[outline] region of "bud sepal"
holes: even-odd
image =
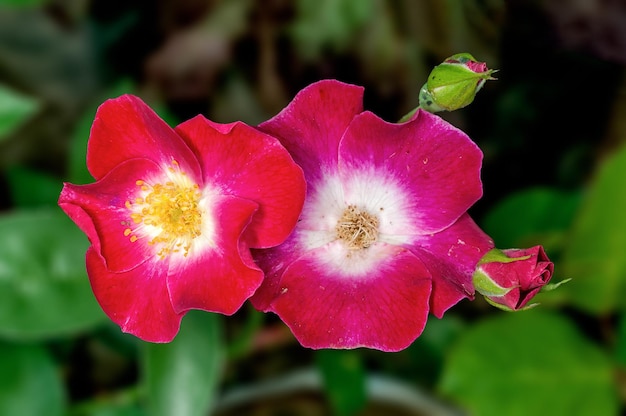
[[[472,277],[473,284],[476,291],[482,294],[490,304],[506,311],[528,310],[537,304],[528,304],[530,300],[546,286],[551,278],[554,270],[554,265],[548,258],[542,246],[536,246],[528,249],[509,249],[505,250],[493,249],[486,253],[478,263]],[[546,289],[552,289],[562,283],[560,283]]]

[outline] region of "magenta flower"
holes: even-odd
[[[508,311],[527,309],[537,304],[528,305],[529,301],[549,283],[554,271],[554,264],[549,259],[542,246],[535,246],[527,249],[510,249],[504,250],[494,249],[488,252],[479,262],[473,277],[476,290],[480,292],[490,304]]]
[[[263,273],[254,262],[249,249],[272,247],[284,241],[296,223],[303,204],[306,184],[301,170],[277,140],[241,123],[221,125],[198,116],[172,129],[137,97],[127,95],[106,102],[98,109],[88,144],[87,166],[97,182],[85,185],[65,184],[58,204],[88,236],[92,244],[86,254],[87,270],[94,293],[105,313],[124,330],[148,341],[168,342],[176,335],[183,315],[192,308],[232,315],[263,281]]]
[[[251,300],[259,310],[276,312],[303,345],[312,348],[344,348],[367,347],[388,351],[404,349],[422,333],[429,311],[440,318],[447,309],[463,298],[472,298],[474,294],[471,277],[477,262],[494,245],[465,212],[483,194],[480,173],[482,152],[466,135],[436,116],[420,111],[406,123],[389,123],[362,109],[363,88],[330,80],[315,83],[301,91],[281,113],[258,127],[278,138],[304,170],[308,188],[302,214],[293,234],[279,247],[255,252],[256,261],[266,273],[266,279]]]

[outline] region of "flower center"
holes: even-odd
[[[130,236],[130,242],[135,242],[139,238],[135,231],[142,230],[151,238],[149,245],[158,245],[158,256],[162,259],[172,253],[182,252],[187,255],[194,239],[201,234],[202,224],[202,214],[199,204],[201,193],[197,184],[193,183],[179,167],[177,161],[172,161],[173,166],[168,167],[168,180],[164,183],[149,183],[143,180],[137,180],[136,185],[140,187],[142,196],[136,198],[134,202],[126,201],[126,207],[132,211],[130,215],[132,222],[139,226],[134,230],[126,228],[123,235]]]
[[[366,248],[372,245],[378,239],[378,231],[379,221],[377,217],[365,211],[361,211],[355,205],[349,205],[344,212],[342,216],[338,221],[335,228],[337,238],[342,239],[349,249],[356,250]]]

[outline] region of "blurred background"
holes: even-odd
[[[0,415],[132,416],[137,415],[617,415],[626,414],[626,185],[626,3],[618,0],[203,0],[0,0]],[[463,301],[439,320],[432,316],[423,335],[404,351],[392,354],[369,350],[317,351],[301,348],[276,316],[260,314],[247,305],[231,318],[193,311],[184,318],[180,334],[170,345],[147,344],[123,333],[104,316],[93,297],[84,268],[85,237],[55,205],[63,182],[86,183],[93,181],[85,167],[85,148],[96,107],[106,99],[126,93],[140,95],[172,126],[200,113],[215,121],[258,123],[278,113],[302,87],[320,79],[333,78],[365,86],[365,108],[392,122],[418,105],[418,93],[432,67],[458,52],[468,52],[499,71],[468,108],[440,115],[469,134],[484,152],[484,196],[469,212],[500,248],[542,245],[556,265],[554,281],[573,280],[557,290],[537,296],[541,305],[531,311],[505,314],[480,300]]]

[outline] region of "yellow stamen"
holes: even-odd
[[[162,183],[151,183],[140,179],[135,182],[142,192],[142,196],[134,198],[134,204],[127,200],[125,205],[131,212],[129,216],[133,223],[139,225],[133,231],[129,228],[124,230],[124,236],[130,236],[130,242],[138,241],[137,230],[141,229],[152,238],[148,243],[157,246],[159,257],[163,259],[171,253],[182,252],[186,256],[190,250],[193,240],[201,234],[202,222],[202,213],[199,205],[201,193],[198,185],[190,182],[180,169],[178,162],[172,160],[172,166],[168,166],[168,179]]]

